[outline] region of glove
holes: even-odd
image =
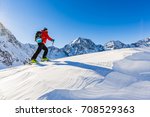
[[[53,44],[55,41],[55,39],[52,39]]]

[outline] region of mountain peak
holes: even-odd
[[[107,50],[119,49],[123,48],[127,48],[129,46],[125,44],[120,41],[116,40],[117,41],[113,40],[108,42],[104,45],[104,49]]]
[[[9,37],[11,35],[12,37],[12,33],[7,29],[6,29],[4,25],[0,22],[0,36],[5,36]]]
[[[5,28],[3,24],[0,22],[0,29],[4,29]]]
[[[77,44],[88,43],[92,43],[95,44],[89,39],[87,39],[85,38],[80,37],[76,39],[71,42],[71,44]]]
[[[137,41],[139,42],[133,43],[131,45],[131,47],[150,47],[150,37],[146,38],[142,40]]]
[[[79,38],[76,39],[69,44],[64,47],[64,50],[67,54],[69,56],[77,55],[89,53],[102,51],[102,46],[98,45],[100,46],[98,46],[93,42],[89,39],[79,37]]]
[[[150,37],[147,38],[142,41],[144,41],[150,43]]]

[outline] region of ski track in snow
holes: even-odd
[[[89,100],[96,99],[94,100],[103,99],[146,99],[150,99],[150,48],[139,48],[135,49],[124,49],[95,53],[76,56],[59,59],[49,62],[41,63],[41,65],[28,65],[16,67],[8,69],[0,70],[0,99],[19,99],[30,100],[34,99],[63,100],[69,100],[80,99]]]

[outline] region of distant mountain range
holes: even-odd
[[[53,46],[49,47],[48,46],[49,51],[48,56],[49,58],[54,59],[65,57],[78,55],[96,52],[106,51],[109,50],[125,48],[144,47],[150,47],[150,38],[147,38],[143,40],[140,40],[134,43],[130,44],[125,44],[119,41],[110,41],[103,45],[99,44],[100,45],[97,45],[89,39],[79,37],[75,40],[71,42],[72,43],[66,45],[62,48],[58,48]],[[37,45],[29,44],[23,44],[17,40],[15,36],[7,29],[4,27],[2,23],[0,23],[0,69],[5,68],[12,67],[10,66],[15,66],[27,63],[30,59],[33,54],[36,50],[37,49]],[[41,57],[37,58],[40,59],[40,58]]]

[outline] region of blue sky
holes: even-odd
[[[150,0],[137,0],[139,1],[133,0],[0,0],[0,20],[17,38],[17,39],[23,43],[31,43],[35,44],[34,39],[34,35],[36,31],[40,30],[44,27],[47,27],[49,30],[49,35],[56,40],[55,46],[62,47],[66,44],[79,37],[82,37],[91,39],[97,44],[103,44],[110,40],[119,40],[125,43],[130,43],[150,36],[150,12],[149,8]],[[46,45],[52,45],[49,41]]]

